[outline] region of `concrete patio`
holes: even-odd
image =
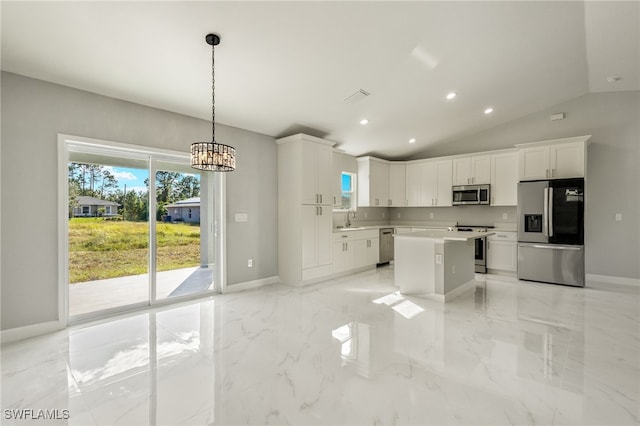
[[[149,279],[149,274],[137,275],[69,284],[69,315],[71,316],[148,301],[150,292]],[[157,291],[157,300],[186,295],[202,292],[213,288],[214,278],[214,269],[198,267],[192,267],[160,272],[156,273]]]

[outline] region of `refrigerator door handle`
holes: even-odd
[[[582,250],[582,246],[577,246],[555,245],[529,245],[528,247],[532,247],[538,249],[542,249],[563,250],[567,250],[578,251]],[[527,247],[525,246],[521,245],[521,247]]]
[[[549,196],[548,197],[549,189],[544,187],[543,206],[542,229],[543,236],[548,237],[549,235],[548,230]]]
[[[549,237],[553,237],[554,233],[553,228],[554,230],[553,219],[553,205],[554,201],[553,194],[553,189],[551,186],[548,191],[548,231]]]

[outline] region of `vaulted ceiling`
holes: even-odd
[[[590,92],[640,90],[640,7],[638,2],[366,2],[88,2],[23,2],[1,1],[3,70],[175,112],[210,120],[211,52],[203,37],[210,32],[218,33],[223,41],[216,49],[216,122],[279,137],[302,131],[338,142],[340,147],[353,155],[374,154],[387,158],[405,158],[439,143],[480,131]],[[361,88],[371,95],[351,103],[343,100]],[[444,98],[450,91],[458,95],[451,101]],[[490,115],[483,112],[489,106],[495,110]],[[359,123],[364,117],[370,121],[366,126]]]

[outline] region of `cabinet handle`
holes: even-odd
[[[323,214],[323,208],[321,207],[319,207],[320,215],[321,217]]]
[[[546,172],[546,178],[549,178],[549,169],[547,169]]]
[[[475,183],[475,177],[472,177],[472,183]]]
[[[468,177],[467,179],[467,184],[471,183],[470,182],[470,180]]]
[[[391,206],[392,205],[392,201],[390,198],[388,201],[388,205]]]
[[[551,177],[554,177],[555,175],[555,168],[552,168],[551,171]]]
[[[333,204],[336,205],[336,198],[337,197],[333,196]]]
[[[378,198],[374,199],[376,200],[376,203],[374,204],[379,205],[379,199]]]
[[[324,195],[320,194],[320,204],[324,203],[323,202],[323,196]]]

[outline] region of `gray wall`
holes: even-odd
[[[210,122],[98,95],[13,74],[3,72],[1,78],[1,214],[1,329],[9,329],[58,319],[57,295],[58,287],[58,216],[55,208],[60,190],[57,186],[57,134],[62,133],[173,150],[188,151],[191,142],[210,139]],[[232,284],[277,275],[277,172],[276,147],[273,137],[220,125],[216,127],[218,141],[236,146],[238,158],[238,170],[227,175],[228,255],[228,283]],[[245,223],[232,223],[235,212],[249,213],[249,221]],[[254,268],[247,268],[247,258],[254,258]]]
[[[416,157],[423,158],[512,147],[514,144],[592,134],[588,149],[586,206],[586,273],[640,279],[640,156],[640,91],[624,92],[593,93],[583,96],[468,137],[435,146]],[[564,111],[566,120],[550,122],[550,114]],[[620,222],[615,222],[615,213],[622,213],[624,219]]]

